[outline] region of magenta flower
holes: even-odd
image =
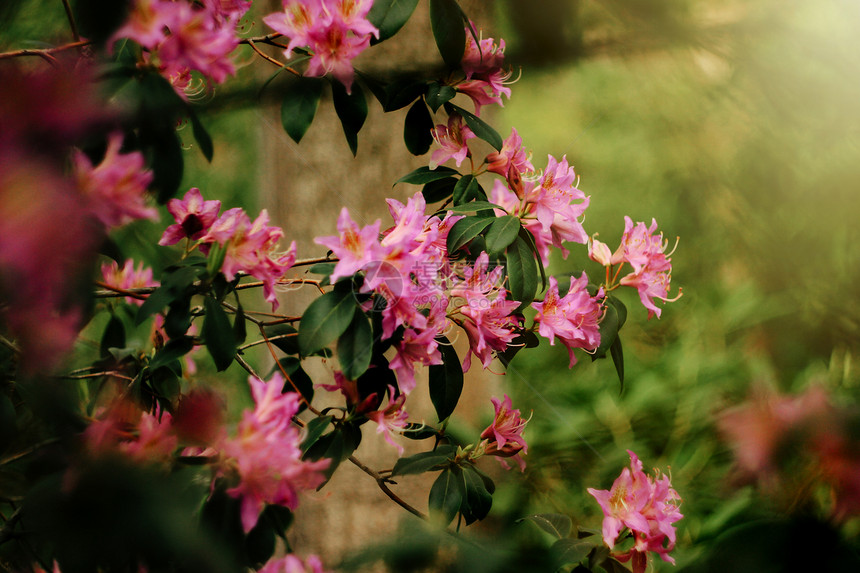
[[[314,242],[328,248],[339,259],[330,278],[332,284],[341,278],[349,277],[362,270],[370,263],[380,258],[379,233],[381,223],[378,219],[373,224],[360,228],[350,216],[346,207],[341,210],[337,225],[338,235],[314,238]]]
[[[647,229],[643,222],[639,222],[634,226],[630,217],[625,216],[625,230],[619,247],[612,256],[611,264],[628,263],[633,267],[633,271],[620,279],[620,285],[636,287],[643,305],[648,309],[648,317],[655,315],[659,318],[662,310],[654,304],[654,298],[671,303],[681,297],[681,291],[675,298],[669,298],[671,275],[671,253],[665,253],[669,241],[664,241],[662,233],[654,236],[657,226],[655,219]]]
[[[146,287],[157,286],[157,282],[153,280],[152,268],[144,268],[143,263],[139,263],[135,270],[133,259],[127,259],[121,270],[118,266],[116,262],[112,260],[102,265],[101,270],[105,284],[123,290],[127,290]],[[125,297],[127,303],[141,306],[144,300],[131,297]]]
[[[502,149],[498,152],[493,152],[488,155],[486,159],[488,171],[507,177],[509,170],[513,167],[521,174],[534,171],[534,167],[531,163],[522,143],[522,139],[515,128],[512,128],[511,136],[504,140]]]
[[[79,191],[89,200],[91,211],[107,227],[117,227],[138,219],[158,220],[158,213],[155,208],[146,206],[146,190],[153,178],[152,172],[145,169],[145,162],[141,152],[120,153],[123,141],[123,133],[115,132],[109,136],[105,155],[101,163],[94,167],[89,158],[81,151],[75,149],[73,159]]]
[[[400,456],[404,453],[404,447],[393,440],[392,434],[398,434],[405,430],[408,425],[408,414],[403,407],[407,395],[402,393],[392,400],[395,390],[390,385],[388,389],[389,403],[385,409],[366,413],[367,418],[373,421],[377,424],[377,433],[383,434],[386,441],[397,449]]]
[[[465,123],[462,117],[456,113],[449,116],[447,126],[439,124],[430,131],[434,139],[440,145],[440,149],[436,149],[431,156],[429,165],[432,170],[449,160],[454,159],[458,168],[470,153],[467,143],[468,140],[477,137]]]
[[[185,238],[196,240],[204,236],[217,218],[222,203],[217,200],[204,201],[199,189],[194,187],[187,192],[182,200],[176,199],[168,200],[167,209],[177,222],[167,227],[158,245],[172,245]]]
[[[237,485],[227,490],[227,494],[241,499],[240,510],[241,520],[246,533],[254,527],[266,504],[275,504],[294,509],[298,506],[298,495],[302,490],[313,489],[325,481],[323,473],[330,463],[329,459],[312,462],[303,461],[300,446],[303,436],[297,427],[292,424],[292,418],[298,411],[301,398],[295,392],[283,393],[284,380],[277,372],[268,383],[253,377],[249,379],[255,403],[254,411],[246,410],[238,426],[236,437],[225,439],[220,449],[225,457],[225,466],[233,470],[239,481]]]
[[[486,455],[493,455],[502,458],[514,458],[523,472],[526,465],[520,454],[527,454],[527,445],[522,435],[523,430],[528,420],[522,418],[518,409],[514,409],[510,399],[506,394],[503,400],[493,397],[491,400],[495,409],[494,421],[481,434],[483,448]],[[507,467],[505,461],[499,460]]]
[[[270,559],[262,568],[258,570],[258,573],[327,573],[323,568],[321,560],[315,555],[311,555],[304,561],[291,553],[282,557]]]
[[[481,107],[491,103],[499,105],[504,105],[500,96],[504,95],[510,99],[511,90],[505,86],[511,75],[503,70],[505,44],[504,40],[500,40],[497,46],[493,38],[487,38],[481,39],[479,45],[475,40],[469,27],[466,27],[466,45],[461,64],[467,79],[456,86],[457,90],[471,98],[475,106],[475,114],[480,115]]]
[[[414,374],[416,364],[428,365],[441,364],[442,358],[435,337],[439,335],[436,329],[428,328],[421,331],[417,331],[411,328],[404,329],[403,338],[396,348],[397,352],[388,365],[396,374],[399,388],[404,395],[409,394],[416,386]]]
[[[587,291],[588,278],[584,271],[578,280],[571,275],[569,292],[563,297],[559,297],[558,285],[555,277],[550,277],[549,285],[543,302],[535,302],[530,305],[539,312],[534,320],[539,324],[539,334],[550,340],[550,344],[554,345],[556,337],[567,347],[570,358],[570,368],[576,363],[574,348],[579,348],[589,351],[595,350],[600,344],[599,323],[603,315],[600,301],[603,297],[602,288],[593,298]]]
[[[650,478],[642,470],[642,463],[634,453],[628,450],[631,460],[630,468],[624,468],[609,490],[596,490],[589,487],[587,491],[599,502],[604,514],[603,531],[604,543],[612,550],[622,531],[626,528],[634,535],[634,545],[629,551],[614,556],[620,561],[625,562],[632,559],[634,573],[644,573],[647,562],[647,552],[656,552],[663,560],[674,564],[674,559],[667,554],[674,548],[676,536],[674,524],[683,517],[677,508],[681,498],[671,486],[669,477],[665,475]]]

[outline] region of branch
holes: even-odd
[[[354,456],[350,456],[348,460],[365,473],[375,479],[377,484],[386,496],[403,508],[414,515],[424,520],[428,520],[428,516],[424,514],[406,502],[392,491],[387,484],[387,478],[382,477],[379,473],[370,468]]]
[[[42,49],[23,49],[0,53],[0,60],[28,56],[35,56],[40,57],[53,64],[58,61],[51,55],[53,54],[90,45],[93,42],[86,40],[82,40],[60,46]]]

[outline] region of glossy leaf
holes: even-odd
[[[433,141],[431,130],[434,126],[432,118],[428,109],[423,100],[418,100],[410,108],[405,119],[403,136],[405,144],[409,152],[417,156],[427,153]]]
[[[429,365],[429,389],[430,397],[436,411],[439,421],[447,419],[454,411],[458,403],[463,387],[463,370],[455,349],[446,337],[440,337],[438,347],[442,356],[443,364]]]
[[[214,148],[211,137],[195,112],[192,109],[189,113],[189,117],[192,127],[193,136],[198,144],[202,153],[209,163],[213,160]]]
[[[350,291],[333,290],[316,299],[306,310],[300,322],[298,341],[301,352],[306,356],[320,350],[335,340],[345,331],[352,321],[355,307],[355,299]]]
[[[460,509],[464,501],[466,484],[463,472],[459,467],[455,466],[441,472],[431,487],[428,500],[428,506],[431,513],[441,516],[442,523],[446,525],[452,521]]]
[[[124,348],[126,343],[125,327],[122,320],[117,315],[112,314],[106,326],[101,339],[100,346],[100,355],[103,357],[110,355],[109,348]]]
[[[624,365],[622,344],[620,337],[617,337],[610,348],[610,352],[620,383],[620,391],[623,392],[624,384]]]
[[[572,519],[564,514],[548,513],[543,514],[536,514],[527,516],[517,521],[529,521],[535,524],[542,530],[559,539],[566,538],[569,536],[572,528]]]
[[[448,177],[427,183],[421,191],[426,203],[435,203],[445,200],[451,196],[458,180],[453,177]]]
[[[537,272],[535,268],[535,260],[531,250],[520,236],[509,246],[506,252],[506,269],[509,281],[510,298],[521,302],[519,310],[526,307],[532,303],[537,289]]]
[[[395,184],[400,183],[405,183],[421,185],[458,175],[458,171],[448,167],[440,166],[432,170],[427,166],[422,166],[399,179]]]
[[[488,253],[491,257],[501,255],[509,245],[517,239],[521,226],[519,218],[511,215],[506,215],[495,219],[484,234]]]
[[[414,11],[418,3],[418,0],[374,0],[372,8],[367,14],[367,18],[379,31],[379,38],[371,37],[371,45],[381,42],[395,35],[408,20]]]
[[[398,459],[392,471],[392,476],[418,474],[436,469],[440,469],[445,464],[453,457],[456,452],[456,447],[446,444],[438,446],[435,450],[421,453]]]
[[[619,326],[619,318],[618,313],[614,305],[606,304],[603,317],[599,325],[599,330],[601,338],[600,344],[594,353],[591,354],[592,361],[605,357],[610,348],[617,338]]]
[[[451,211],[455,213],[466,213],[497,209],[504,210],[503,208],[496,204],[485,201],[472,201],[474,202],[465,203],[461,205],[445,207],[447,211]]]
[[[288,324],[279,324],[264,327],[265,336],[271,339],[271,343],[286,354],[298,354],[300,351],[298,344],[298,331],[292,326]]]
[[[330,416],[315,417],[307,423],[305,429],[305,436],[301,446],[302,451],[305,452],[322,436],[331,423],[333,418]]]
[[[429,86],[425,95],[425,100],[428,106],[435,112],[445,103],[454,98],[457,92],[453,87],[436,82],[432,82]]]
[[[337,353],[343,375],[349,380],[355,380],[369,368],[373,347],[373,336],[370,323],[366,315],[359,308],[355,308],[353,319],[348,327],[338,339],[337,348]]]
[[[431,27],[437,47],[444,61],[450,68],[455,69],[460,67],[465,49],[466,35],[463,15],[456,0],[430,0],[430,13]]]
[[[463,470],[465,485],[465,502],[462,507],[463,517],[467,525],[485,518],[489,512],[492,506],[492,497],[491,492],[487,489],[484,477],[471,465]]]
[[[323,81],[317,78],[299,78],[292,81],[282,101],[281,112],[281,121],[286,132],[296,143],[300,142],[313,121],[322,93]]]
[[[449,253],[454,253],[478,235],[496,219],[489,217],[470,216],[459,220],[451,228],[447,236],[447,248]]]
[[[453,201],[455,206],[460,205],[476,198],[479,185],[477,181],[473,175],[468,174],[461,177],[455,186],[453,192]]]
[[[455,113],[461,115],[468,126],[475,134],[479,138],[487,142],[498,151],[501,151],[503,144],[503,139],[497,131],[483,120],[472,113],[458,106],[452,104],[449,102],[444,105],[449,114]]]
[[[297,392],[305,399],[301,407],[302,411],[313,399],[314,395],[314,385],[311,379],[302,367],[301,362],[298,358],[291,356],[278,359],[278,365],[274,368],[275,371],[282,370],[286,376],[282,390],[282,393],[293,392]]]
[[[202,334],[207,348],[215,364],[217,371],[223,371],[231,364],[236,355],[237,347],[233,329],[225,312],[219,303],[211,297],[205,297],[204,302],[205,316],[202,329]]]
[[[158,350],[149,363],[150,370],[154,370],[166,365],[180,358],[191,351],[194,347],[193,338],[185,336],[168,340],[162,348]]]
[[[556,556],[558,566],[561,567],[565,565],[579,563],[586,558],[595,545],[592,542],[580,539],[562,538],[554,543],[551,550]]]
[[[364,124],[368,113],[368,108],[365,95],[359,84],[353,83],[350,94],[347,94],[346,90],[340,82],[333,82],[332,86],[334,107],[337,115],[341,122],[344,133],[353,156],[357,154],[357,136]]]

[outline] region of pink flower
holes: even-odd
[[[240,512],[243,528],[246,533],[253,528],[266,504],[275,504],[294,509],[298,506],[298,495],[300,491],[317,487],[326,479],[321,472],[328,467],[330,460],[326,459],[314,462],[303,462],[300,446],[303,437],[299,429],[292,424],[292,417],[298,412],[300,397],[295,393],[281,393],[285,382],[277,372],[268,383],[253,377],[249,379],[255,403],[254,411],[246,410],[238,426],[236,437],[225,439],[221,448],[226,458],[226,465],[234,470],[240,481],[236,486],[227,490],[227,494],[241,499]]]
[[[277,558],[273,558],[262,567],[257,573],[326,573],[323,568],[321,560],[315,555],[309,555],[304,562],[299,558],[291,553],[283,557]]]
[[[101,270],[104,281],[107,285],[123,290],[128,290],[146,287],[157,286],[157,282],[153,280],[152,268],[144,268],[143,263],[139,263],[136,269],[134,267],[134,261],[128,258],[121,269],[119,269],[117,263],[112,260],[102,265]],[[143,304],[143,300],[131,297],[126,297],[126,302],[130,304],[134,304],[139,306]]]
[[[398,450],[399,455],[403,455],[404,450],[403,446],[394,441],[392,437],[392,433],[400,433],[408,426],[408,414],[403,407],[406,397],[403,393],[399,394],[395,400],[391,399],[395,392],[394,388],[389,386],[388,392],[389,398],[389,404],[385,409],[366,413],[367,418],[373,421],[377,424],[377,433],[384,433],[384,439]]]
[[[449,115],[447,126],[441,124],[432,129],[431,133],[435,141],[440,145],[440,149],[436,149],[431,156],[429,167],[434,169],[450,159],[454,159],[458,168],[470,153],[466,142],[476,136],[466,124],[461,116],[457,114]]]
[[[399,388],[404,395],[409,394],[416,386],[414,372],[416,364],[428,365],[441,364],[442,358],[435,337],[439,334],[436,329],[426,329],[419,331],[409,328],[404,330],[402,341],[396,347],[397,352],[388,365],[396,374]]]
[[[657,226],[655,219],[647,229],[642,221],[634,226],[631,219],[625,215],[625,230],[619,247],[610,259],[613,264],[627,262],[633,267],[633,272],[621,278],[620,285],[636,287],[642,303],[648,310],[649,318],[655,314],[659,319],[662,310],[653,303],[655,298],[669,303],[681,297],[680,291],[676,297],[668,298],[671,278],[671,253],[664,254],[669,241],[664,241],[662,233],[654,236]]]
[[[634,453],[628,450],[631,460],[630,468],[625,468],[609,490],[596,490],[591,488],[587,490],[599,503],[604,513],[603,540],[611,550],[624,528],[629,529],[634,537],[634,545],[629,551],[615,557],[621,561],[633,560],[634,573],[644,573],[647,562],[647,552],[657,552],[664,561],[674,563],[674,559],[667,554],[674,548],[676,535],[673,524],[683,517],[678,510],[679,496],[671,486],[669,477],[657,475],[652,479],[642,472],[642,463]]]
[[[522,144],[522,139],[515,128],[512,128],[511,136],[504,140],[502,149],[498,152],[493,152],[488,155],[486,159],[488,171],[507,177],[509,170],[513,167],[521,174],[535,170],[529,159]]]
[[[192,240],[196,240],[204,236],[217,218],[222,203],[217,200],[204,201],[199,189],[194,187],[187,192],[182,200],[176,199],[168,200],[167,209],[177,222],[167,227],[158,245],[172,245],[187,237]]]
[[[480,437],[484,440],[483,444],[485,454],[506,458],[511,457],[515,459],[523,472],[526,465],[520,454],[527,454],[527,445],[522,435],[523,430],[528,420],[522,418],[518,409],[513,409],[512,402],[506,394],[503,400],[494,397],[490,399],[495,407],[495,415],[493,423],[482,432]],[[503,460],[499,460],[507,467]]]
[[[84,439],[91,454],[101,455],[120,452],[132,459],[142,463],[170,463],[178,445],[178,439],[173,433],[170,414],[159,410],[153,414],[142,412],[129,402],[120,402],[111,407],[107,414],[90,424],[84,433]]]
[[[153,178],[152,172],[144,169],[145,163],[143,156],[140,152],[120,153],[123,140],[122,132],[114,132],[109,137],[105,155],[101,163],[94,167],[89,158],[81,151],[75,149],[73,158],[76,178],[80,192],[89,200],[92,211],[106,227],[117,227],[138,219],[158,220],[158,213],[155,208],[146,206],[146,190]]]
[[[360,228],[350,216],[348,210],[344,207],[341,211],[337,225],[338,235],[314,238],[314,242],[330,249],[338,261],[330,278],[331,282],[335,282],[341,278],[349,277],[362,270],[371,262],[379,259],[379,232],[381,223],[378,219],[373,224]]]
[[[481,39],[479,44],[475,42],[471,29],[466,27],[466,46],[461,63],[467,79],[456,86],[458,91],[467,95],[472,99],[475,106],[475,114],[480,116],[481,106],[492,103],[502,106],[501,95],[510,98],[511,90],[505,86],[510,77],[510,73],[503,71],[505,44],[504,40],[500,40],[498,45],[490,38]]]
[[[278,241],[283,235],[281,228],[268,225],[269,219],[267,211],[263,210],[253,223],[242,209],[234,208],[223,213],[219,219],[214,222],[206,234],[199,239],[203,243],[218,243],[225,251],[225,256],[221,271],[227,280],[232,281],[240,271],[249,274],[263,281],[263,290],[265,299],[272,304],[274,310],[278,305],[274,285],[296,261],[296,241],[292,242],[287,252],[276,252]]]
[[[538,311],[535,321],[539,324],[539,334],[550,340],[550,344],[554,345],[556,336],[567,347],[570,358],[570,368],[577,362],[573,348],[581,348],[587,351],[594,351],[600,344],[599,322],[603,314],[600,302],[603,297],[602,288],[593,298],[587,291],[588,278],[584,271],[578,280],[571,275],[569,292],[563,297],[559,297],[558,285],[555,277],[550,277],[549,285],[543,302],[534,302],[531,306]]]

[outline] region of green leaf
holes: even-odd
[[[517,521],[520,522],[527,520],[537,525],[542,530],[559,539],[567,538],[570,534],[572,527],[572,520],[567,515],[552,513],[545,513],[543,514],[536,514],[527,516]]]
[[[326,276],[330,276],[334,271],[336,264],[335,262],[325,262],[323,263],[318,263],[310,267],[308,270],[309,273],[321,275]]]
[[[183,336],[182,337],[170,339],[162,348],[158,350],[149,363],[149,369],[155,370],[164,366],[180,358],[191,351],[194,346],[193,337]]]
[[[614,307],[618,315],[618,331],[625,324],[627,317],[627,309],[623,302],[617,298],[612,296],[606,296],[606,302]]]
[[[465,496],[465,479],[462,471],[459,467],[455,466],[441,472],[433,484],[429,493],[428,504],[431,514],[440,515],[442,522],[445,526],[453,520],[463,504]]]
[[[200,149],[207,161],[211,163],[214,152],[214,147],[211,137],[205,128],[197,115],[193,110],[189,110],[189,118],[191,122],[193,135],[198,144]]]
[[[463,14],[455,0],[430,0],[430,11],[431,27],[435,41],[443,60],[450,68],[455,69],[460,67],[465,49],[466,38]]]
[[[426,82],[412,79],[405,79],[395,81],[385,87],[386,100],[382,103],[384,111],[389,112],[397,110],[407,106],[424,93],[426,89]]]
[[[507,247],[517,239],[521,226],[519,218],[509,215],[496,218],[490,226],[485,234],[485,238],[488,254],[492,257],[500,255],[504,252]]]
[[[379,38],[371,37],[371,45],[381,42],[395,35],[408,20],[414,11],[418,3],[418,0],[375,0],[371,9],[367,14],[367,18],[379,31]]]
[[[446,211],[451,211],[455,213],[466,213],[497,209],[504,210],[501,206],[485,201],[475,201],[455,206],[450,206],[445,208]]]
[[[568,564],[575,564],[579,563],[586,558],[595,545],[592,542],[579,539],[563,538],[555,542],[549,551],[555,554],[559,568]]]
[[[541,260],[540,254],[538,251],[533,234],[523,227],[520,230],[519,235],[526,243],[528,245],[536,260],[541,277],[541,291],[545,290],[547,286],[547,279],[546,272]]]
[[[441,337],[436,340],[440,343],[438,347],[442,356],[443,364],[429,366],[429,390],[430,396],[440,422],[448,418],[456,408],[463,388],[463,370],[455,349],[447,338]]]
[[[433,120],[427,107],[423,101],[419,99],[411,107],[407,114],[404,125],[404,142],[409,152],[417,156],[427,153],[433,141],[431,131],[434,126]]]
[[[449,114],[456,113],[461,115],[470,129],[474,132],[477,137],[487,142],[498,151],[501,151],[503,144],[503,139],[497,131],[483,120],[470,112],[458,106],[451,104],[449,101],[444,107]]]
[[[624,384],[624,365],[622,344],[620,337],[617,337],[610,348],[610,352],[620,383],[620,392],[623,392]]]
[[[300,322],[298,340],[301,353],[306,356],[320,350],[339,337],[348,327],[354,318],[355,300],[351,291],[333,290],[321,296],[312,303],[305,312]]]
[[[292,326],[288,324],[278,324],[274,325],[266,326],[263,328],[266,337],[272,339],[270,342],[286,354],[298,354],[300,351],[298,343],[298,331]]]
[[[173,128],[154,131],[141,130],[140,138],[149,149],[149,164],[152,168],[153,176],[151,186],[157,190],[157,202],[162,205],[175,195],[182,180],[184,169],[184,156],[181,141]]]
[[[305,437],[301,445],[302,452],[306,452],[322,435],[329,426],[333,418],[330,416],[324,416],[312,419],[307,423],[305,431]]]
[[[233,329],[226,314],[220,304],[213,298],[207,296],[204,300],[205,317],[202,329],[202,333],[205,343],[218,371],[223,371],[231,364],[236,355],[237,347]]]
[[[334,108],[341,122],[344,133],[353,156],[357,153],[357,136],[364,124],[368,113],[368,108],[364,92],[357,83],[353,83],[351,93],[347,94],[346,90],[340,82],[332,82]]]
[[[282,369],[290,379],[285,380],[282,393],[293,392],[297,392],[305,399],[301,406],[302,411],[313,399],[314,395],[314,386],[311,379],[301,366],[301,361],[295,357],[290,356],[278,359],[278,366],[274,370]]]
[[[103,333],[100,344],[100,354],[102,358],[110,355],[109,348],[124,348],[126,344],[125,328],[123,322],[120,317],[112,314],[110,319]]]
[[[440,166],[433,170],[426,166],[422,166],[399,179],[395,184],[400,183],[405,183],[421,185],[451,177],[460,174],[457,170],[448,167]]]
[[[509,246],[506,252],[506,269],[509,281],[510,298],[521,303],[517,310],[525,308],[532,303],[537,289],[537,272],[535,268],[535,259],[531,250],[520,236]]]
[[[447,236],[447,248],[449,253],[454,253],[478,235],[496,219],[492,217],[469,216],[459,220],[452,226]]]
[[[371,325],[366,315],[356,306],[352,321],[348,327],[338,339],[337,353],[343,375],[349,380],[355,380],[369,368],[373,347],[373,337]]]
[[[428,106],[435,112],[445,103],[454,98],[457,92],[453,87],[436,82],[432,82],[429,86],[425,95],[425,100]]]
[[[490,491],[488,491],[484,477],[480,474],[474,466],[468,466],[464,469],[465,489],[465,502],[462,507],[462,512],[466,525],[485,518],[489,512],[492,506],[492,496]]]
[[[591,354],[592,361],[605,357],[610,348],[617,338],[619,326],[619,318],[618,313],[614,305],[606,304],[603,317],[599,325],[599,329],[601,340],[599,345],[595,352]]]
[[[313,121],[322,93],[323,81],[317,78],[298,78],[292,81],[282,101],[281,114],[282,124],[287,134],[297,143],[302,139]]]
[[[237,345],[243,343],[247,337],[247,332],[244,311],[237,293],[236,294],[237,311],[235,315],[233,327],[234,338]]]
[[[426,203],[434,203],[442,201],[451,196],[458,180],[453,177],[448,177],[427,183],[421,191]]]
[[[434,451],[425,452],[398,459],[392,471],[392,476],[418,474],[436,469],[440,469],[445,464],[456,454],[456,447],[448,444],[438,446]]]
[[[510,363],[517,353],[524,348],[538,347],[540,339],[531,331],[523,331],[507,345],[507,348],[502,352],[496,354],[502,364],[507,368]]]
[[[455,206],[457,206],[479,197],[479,192],[480,186],[476,178],[472,174],[467,174],[460,178],[453,191],[453,201]]]

